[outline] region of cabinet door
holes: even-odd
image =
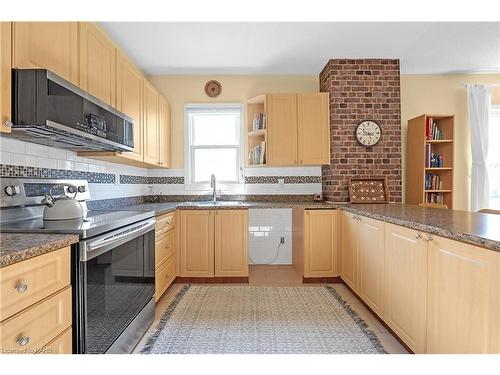
[[[297,112],[298,134],[298,158],[300,164],[330,164],[330,126],[329,103],[329,93],[304,93],[297,95]]]
[[[355,218],[355,215],[348,212],[342,212],[341,217],[342,217],[341,228],[341,277],[354,291],[358,292],[357,271],[357,250],[358,222]]]
[[[79,83],[78,60],[78,24],[75,22],[14,22],[13,27],[13,66],[17,68],[40,68],[47,69],[76,85]]]
[[[290,165],[297,164],[297,94],[270,94],[266,96],[267,136],[268,145],[267,154],[267,164],[272,165]]]
[[[500,314],[499,303],[499,253],[474,246],[435,236],[433,240],[429,241],[428,250],[428,284],[427,353],[499,353],[499,319]]]
[[[386,223],[385,228],[384,293],[384,320],[408,346],[414,353],[426,353],[426,318],[427,292],[427,244],[420,233],[408,228]]]
[[[133,128],[134,151],[130,152],[124,152],[122,156],[143,162],[143,143],[142,110],[143,80],[142,74],[121,52],[117,52],[117,59],[116,106],[118,110],[124,113],[132,118],[134,123]]]
[[[170,152],[171,148],[170,144],[171,140],[171,134],[170,105],[164,98],[160,96],[159,121],[159,162],[161,167],[168,168],[170,167]]]
[[[338,276],[337,265],[337,210],[306,210],[304,213],[304,277],[334,277]]]
[[[103,31],[93,24],[88,22],[81,22],[79,30],[80,34],[80,87],[110,106],[115,106],[116,98],[116,49],[111,41]]]
[[[215,277],[248,277],[248,210],[217,210],[215,213]]]
[[[214,277],[214,218],[213,211],[209,210],[183,210],[180,212],[181,224],[181,229],[180,277]]]
[[[383,292],[384,270],[384,222],[366,217],[359,216],[358,233],[358,268],[359,276],[358,281],[359,295],[368,306],[380,316],[383,316]]]
[[[158,93],[148,81],[144,80],[143,79],[144,101],[144,162],[158,166],[159,160],[159,97]]]
[[[11,67],[12,63],[11,48],[11,32],[12,24],[9,22],[0,22],[0,132],[10,133],[11,129],[9,125],[8,125],[11,120]]]

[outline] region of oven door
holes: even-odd
[[[80,353],[111,353],[130,352],[154,319],[154,304],[153,300],[155,287],[154,270],[154,230],[155,220],[151,219],[128,226],[92,239],[79,242],[78,286],[76,306],[77,319],[75,350]]]

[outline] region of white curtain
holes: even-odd
[[[483,208],[488,208],[489,204],[489,184],[487,168],[486,164],[488,152],[489,122],[489,117],[491,105],[491,87],[488,85],[474,84],[467,84],[467,90],[468,106],[469,122],[471,130],[471,149],[472,157],[471,180],[471,210],[476,211]]]

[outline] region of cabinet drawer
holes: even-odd
[[[163,294],[172,283],[176,277],[175,256],[171,256],[155,273],[155,302],[158,301]]]
[[[38,353],[41,354],[72,354],[72,331],[71,327],[61,334],[48,344],[41,349]]]
[[[175,227],[175,212],[171,212],[160,216],[156,218],[156,226],[155,228],[156,232],[156,236],[158,236],[162,234]]]
[[[170,230],[160,237],[156,239],[155,246],[155,269],[158,269],[164,261],[170,257],[175,251],[175,230]]]
[[[42,255],[2,268],[0,272],[0,322],[63,288],[70,284],[70,248],[67,247]]]
[[[71,326],[72,322],[71,293],[71,286],[43,301],[33,306],[5,321],[0,324],[0,350],[4,353],[32,353],[38,351]]]

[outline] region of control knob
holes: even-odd
[[[5,193],[9,196],[14,196],[20,193],[20,189],[18,185],[10,185],[5,187]]]
[[[78,189],[77,187],[79,193],[84,193],[86,191],[86,187],[84,185],[80,185],[79,187],[78,185]]]

